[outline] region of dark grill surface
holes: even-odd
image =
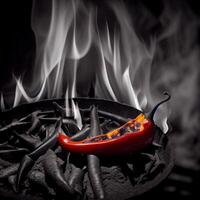
[[[102,188],[105,193],[105,199],[128,199],[142,194],[155,187],[167,177],[173,166],[173,158],[170,145],[166,136],[157,127],[154,140],[155,145],[153,145],[141,152],[121,157],[117,157],[105,158],[101,157],[97,158],[100,164],[99,171],[102,185],[91,186],[91,179],[88,175],[88,169],[90,165],[86,155],[82,155],[72,154],[61,148],[57,141],[58,130],[62,130],[69,135],[73,136],[80,133],[73,116],[65,117],[64,100],[47,100],[35,103],[22,105],[2,113],[1,114],[1,125],[0,132],[1,136],[0,153],[0,183],[1,185],[0,194],[2,198],[11,199],[60,199],[63,195],[72,199],[90,199],[99,198],[95,191]],[[99,124],[103,132],[107,132],[116,128],[123,124],[130,118],[135,118],[140,112],[132,107],[107,100],[83,98],[78,98],[73,101],[78,103],[82,119],[84,134],[80,137],[87,137],[90,131],[90,127],[93,119],[90,119],[91,105],[98,110],[98,118]],[[173,179],[167,180],[173,182]]]

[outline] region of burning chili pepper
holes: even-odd
[[[164,93],[164,95],[167,95],[167,98],[157,104],[153,109],[148,118],[142,113],[135,118],[129,121],[122,126],[105,134],[102,134],[85,139],[81,141],[72,141],[69,137],[62,133],[61,132],[58,138],[61,146],[71,152],[77,153],[81,153],[98,155],[109,156],[114,155],[125,154],[138,151],[146,147],[151,144],[154,136],[154,132],[155,126],[153,119],[155,113],[158,107],[162,104],[167,101],[171,98],[168,93]]]

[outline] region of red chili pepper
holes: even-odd
[[[150,115],[148,119],[142,113],[122,126],[114,130],[107,133],[85,139],[81,141],[73,141],[67,136],[63,133],[60,133],[58,140],[62,147],[73,153],[80,153],[107,156],[125,154],[138,151],[146,147],[151,144],[154,136],[154,130],[155,126],[153,121],[153,117],[159,105],[169,100],[170,96],[166,92],[165,94],[169,97],[155,106]]]

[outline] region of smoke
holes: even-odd
[[[172,97],[170,104],[171,113],[170,118],[175,133],[174,140],[176,144],[177,162],[181,165],[187,167],[198,168],[200,159],[198,151],[200,147],[200,138],[198,133],[200,128],[198,123],[200,118],[199,111],[198,94],[199,96],[199,75],[200,51],[198,31],[199,29],[199,17],[192,11],[188,5],[183,2],[178,4],[173,3],[169,4],[165,4],[164,10],[159,20],[159,22],[162,28],[157,37],[156,51],[152,69],[154,73],[152,77],[152,87],[157,93],[161,88],[165,88],[171,93]]]

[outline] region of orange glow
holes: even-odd
[[[143,124],[147,122],[147,119],[146,119],[144,114],[140,113],[142,114],[139,115],[135,118],[127,122],[127,123],[120,127],[106,134],[109,139],[110,139],[114,136],[120,134],[120,131],[123,129],[127,129],[129,128],[134,129],[134,128],[138,131],[142,131],[144,129]],[[139,123],[140,126],[138,127],[136,127],[136,123]]]

